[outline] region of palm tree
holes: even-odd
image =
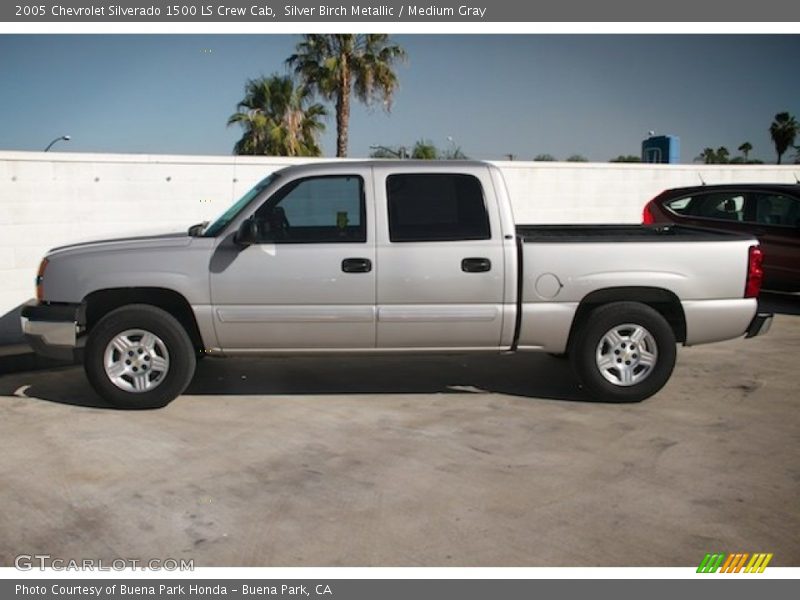
[[[738,151],[742,152],[744,157],[744,161],[747,162],[749,158],[749,152],[752,151],[752,145],[746,141],[738,147]]]
[[[713,148],[705,147],[701,153],[695,160],[700,160],[707,164],[713,164],[717,162],[716,153]]]
[[[415,159],[431,160],[435,160],[439,158],[439,151],[433,143],[427,140],[420,139],[415,144],[412,150],[411,156]]]
[[[781,160],[783,155],[789,147],[793,145],[800,126],[794,117],[789,112],[782,112],[775,115],[774,120],[769,129],[777,154],[777,164],[781,164]]]
[[[376,96],[380,97],[386,111],[390,111],[393,95],[398,85],[398,80],[393,68],[395,62],[405,57],[405,51],[399,46],[390,42],[389,36],[385,34],[306,34],[296,48],[296,53],[290,56],[286,62],[309,88],[328,101],[335,101],[337,132],[337,157],[345,157],[347,153],[351,95],[354,91],[356,99],[369,106]]]
[[[237,112],[229,117],[227,125],[240,124],[245,131],[234,147],[234,154],[289,156],[321,156],[318,135],[326,129],[322,120],[328,112],[320,103],[311,104],[311,91],[303,86],[296,86],[291,77],[287,76],[272,75],[246,81],[245,96],[237,106]]]
[[[716,151],[716,163],[723,164],[728,163],[730,154],[728,150],[725,146],[720,146]]]

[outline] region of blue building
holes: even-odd
[[[679,137],[668,135],[662,135],[660,136],[652,136],[642,142],[642,149],[641,156],[642,162],[651,163],[657,163],[676,164],[680,162],[680,144]]]

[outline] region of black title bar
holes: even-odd
[[[800,3],[795,0],[761,0],[756,3],[735,3],[725,0],[663,0],[655,2],[640,0],[560,0],[556,2],[508,0],[447,0],[412,2],[362,0],[358,1],[284,0],[277,1],[239,0],[18,0],[0,5],[0,21],[9,22],[259,22],[574,22],[800,22]]]

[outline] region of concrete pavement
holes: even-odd
[[[800,371],[800,317],[779,315],[767,337],[681,349],[674,377],[662,392],[639,405],[617,405],[589,403],[573,383],[567,362],[549,356],[204,360],[188,393],[163,410],[126,412],[109,409],[95,396],[78,367],[0,376],[0,566],[12,565],[16,554],[44,553],[63,558],[193,558],[197,566],[683,566],[697,565],[706,552],[773,552],[773,565],[800,565]]]

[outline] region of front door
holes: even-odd
[[[223,351],[251,351],[284,349],[375,348],[375,265],[374,226],[369,226],[366,190],[371,183],[371,174],[368,168],[356,168],[342,175],[308,176],[289,181],[263,203],[252,215],[258,242],[243,248],[235,244],[230,235],[220,242],[211,261],[211,293],[217,338]]]

